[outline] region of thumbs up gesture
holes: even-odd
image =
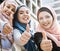
[[[29,25],[27,23],[26,30],[26,31],[22,33],[22,34],[20,38],[20,44],[23,45],[27,44],[30,38],[31,38],[31,34],[29,33],[30,29],[29,30]]]
[[[11,27],[9,23],[6,23],[4,26],[3,30],[1,31],[5,34],[9,34],[12,33],[13,29],[12,25]]]
[[[52,44],[51,40],[48,40],[45,32],[42,33],[43,38],[41,43],[40,46],[43,51],[52,51]]]

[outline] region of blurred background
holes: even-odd
[[[38,26],[37,15],[36,17],[37,13],[37,10],[41,7],[45,5],[47,5],[53,7],[56,12],[57,16],[57,19],[60,24],[60,0],[14,0],[17,4],[18,6],[22,5],[26,5],[30,11],[31,13],[31,21],[32,19],[31,24],[31,29],[34,29],[35,31],[37,24]],[[1,3],[5,0],[0,0],[0,4]]]
[[[60,0],[14,0],[16,1],[18,5],[22,5],[23,4],[27,6],[31,12],[31,21],[32,19],[31,24],[31,28],[35,30],[36,27],[38,23],[37,21],[37,17],[36,14],[38,9],[43,6],[46,5],[53,7],[56,12],[58,21],[60,24]]]
[[[31,13],[30,17],[31,15],[31,21],[32,19],[31,24],[31,29],[33,29],[35,31],[37,24],[38,26],[37,15],[36,17],[37,13],[37,10],[41,7],[45,5],[47,5],[53,7],[56,12],[57,16],[57,19],[60,24],[60,0],[13,0],[17,3],[18,7],[20,5],[26,5],[30,11]],[[0,4],[1,3],[5,0],[0,0]],[[16,51],[14,49],[13,47],[13,51]]]

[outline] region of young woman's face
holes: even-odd
[[[15,14],[16,8],[13,4],[5,4],[5,5],[2,10],[3,13],[6,17],[8,20],[12,15],[13,17],[14,12]]]
[[[18,21],[22,23],[26,23],[25,24],[29,23],[30,20],[29,11],[26,7],[21,7],[18,12]]]
[[[47,29],[51,27],[53,23],[53,18],[50,13],[49,13],[45,11],[41,12],[40,11],[38,18],[39,16],[39,22],[42,28]]]

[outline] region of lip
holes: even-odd
[[[23,19],[27,21],[29,19],[27,17],[23,18]]]
[[[7,16],[9,16],[11,15],[7,12],[5,12]]]
[[[44,26],[48,26],[49,24],[48,22],[47,24],[43,24]]]

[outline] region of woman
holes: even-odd
[[[53,10],[53,8],[50,8],[50,7],[42,7],[38,10],[38,12],[37,12],[37,18],[39,23],[37,27],[37,32],[45,32],[46,33],[46,35],[48,37],[48,39],[51,39],[53,47],[52,51],[60,51],[60,28],[58,22],[57,22],[57,17],[55,11]],[[40,44],[39,49],[43,50],[40,46],[42,46],[41,44],[42,44],[41,39],[43,42],[42,37],[40,37],[38,38],[38,37],[36,37],[36,36],[38,36],[38,34],[42,34],[42,33],[37,33],[35,34],[35,41],[38,46],[38,42],[40,41],[39,45]],[[36,42],[36,39],[38,40],[38,42]],[[48,47],[48,45],[47,46],[45,45],[46,48]],[[43,36],[41,35],[41,36]],[[40,38],[40,40],[39,39]],[[40,43],[41,43],[41,44]]]
[[[34,44],[33,38],[31,34],[32,34],[30,31],[29,27],[30,21],[29,11],[26,6],[22,5],[23,6],[18,7],[16,12],[14,16],[14,20],[13,25],[14,23],[13,27],[14,25],[14,38],[16,47],[16,51],[20,50],[18,51],[22,50],[20,49],[22,46],[28,51],[37,51],[37,48],[35,46],[35,42]],[[18,47],[18,48],[17,49],[17,47]]]
[[[1,41],[1,45],[0,49],[2,49],[2,51],[7,51],[11,50],[13,42],[13,38],[12,35],[13,29],[12,24],[13,16],[16,10],[16,3],[12,0],[13,1],[7,0],[3,2],[0,6],[0,19],[1,31],[0,29],[1,33],[0,36],[1,34],[1,39],[0,37]]]

